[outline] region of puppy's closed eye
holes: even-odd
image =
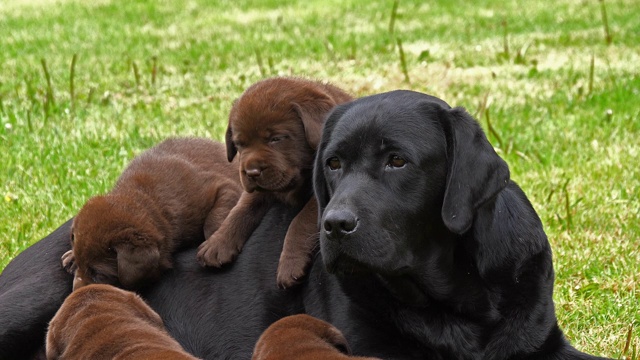
[[[285,135],[276,135],[274,136],[273,136],[269,139],[269,143],[274,144],[286,139],[288,137]]]

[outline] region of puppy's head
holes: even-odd
[[[467,112],[460,108],[452,109],[440,99],[411,91],[396,91],[363,98],[336,108],[327,119],[316,159],[314,175],[314,187],[319,204],[320,238],[323,260],[330,272],[351,273],[363,270],[387,277],[422,272],[431,257],[443,255],[442,251],[451,245],[450,239],[469,230],[477,209],[506,186],[509,176],[508,166],[495,152],[477,123]]]
[[[49,324],[46,339],[46,350],[48,359],[57,359],[65,353],[65,349],[74,344],[76,351],[83,346],[82,341],[95,335],[97,331],[96,326],[105,326],[105,323],[96,323],[94,315],[119,317],[121,319],[127,317],[141,319],[152,326],[161,329],[165,328],[159,315],[150,308],[137,294],[108,285],[100,284],[91,284],[75,291],[67,297]]]
[[[236,155],[240,158],[240,176],[245,191],[289,192],[299,187],[312,168],[313,157],[319,141],[324,117],[336,104],[351,100],[350,96],[335,87],[297,78],[271,78],[257,83],[248,88],[234,104],[231,110],[226,135],[227,154],[230,162]]]
[[[304,358],[312,358],[341,359],[347,357],[341,355],[351,355],[351,350],[343,334],[335,327],[324,321],[305,314],[300,314],[285,317],[275,322],[264,331],[257,342],[254,351],[253,360],[280,359],[289,358],[293,352]]]
[[[138,287],[142,281],[156,278],[166,268],[171,265],[163,263],[158,245],[164,239],[163,235],[154,227],[146,217],[128,210],[126,203],[112,198],[108,195],[91,198],[80,211],[73,222],[71,240],[75,273],[73,286],[74,290],[86,285],[96,283],[111,284],[129,288]]]

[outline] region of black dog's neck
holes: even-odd
[[[271,192],[279,202],[294,208],[299,207],[307,203],[313,194],[313,190],[311,178],[312,178],[311,171],[302,170],[301,179],[292,181],[291,187],[288,187],[285,191]]]

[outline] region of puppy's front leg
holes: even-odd
[[[283,288],[286,288],[296,284],[305,274],[305,271],[310,262],[312,253],[318,241],[318,231],[317,220],[318,214],[316,197],[314,195],[292,221],[289,227],[285,238],[282,252],[280,258],[277,273],[277,285]]]
[[[259,224],[269,208],[271,201],[270,197],[260,193],[251,193],[243,192],[237,204],[231,211],[218,230],[200,245],[198,249],[197,259],[201,266],[209,266],[220,267],[224,264],[232,262],[242,249],[243,245]]]
[[[220,228],[226,218],[229,217],[231,211],[237,204],[242,192],[242,190],[233,186],[234,187],[229,186],[218,190],[216,196],[213,206],[206,218],[203,229],[205,239],[207,239]]]

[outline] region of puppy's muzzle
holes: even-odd
[[[254,180],[259,177],[262,173],[262,169],[258,168],[249,168],[251,169],[246,169],[245,172],[247,176],[248,177],[253,180]]]
[[[347,209],[331,209],[326,212],[322,226],[328,240],[338,240],[342,239],[346,236],[354,233],[357,231],[359,220],[357,216],[351,211]]]

